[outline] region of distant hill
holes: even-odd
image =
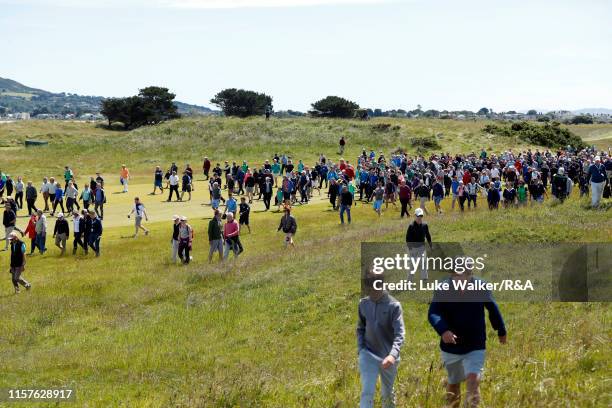
[[[101,103],[106,97],[98,96],[86,96],[64,92],[60,93],[54,93],[39,89],[29,87],[10,79],[0,77],[0,114],[24,112],[27,112],[34,116],[40,114],[63,115],[72,114],[78,117],[84,114],[99,114]],[[207,115],[216,112],[207,107],[174,101],[180,113],[185,115],[196,114],[200,114]]]
[[[581,109],[572,111],[573,113],[578,114],[595,114],[593,115],[601,114],[605,114],[612,115],[612,109],[602,108],[585,108]]]
[[[0,77],[0,94],[9,93],[25,93],[36,94],[40,95],[41,94],[51,94],[49,92],[39,89],[28,87],[16,81],[9,79]]]

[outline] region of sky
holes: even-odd
[[[496,111],[536,109],[540,110],[612,107],[612,0],[603,0],[0,0],[0,77],[11,78],[26,85],[54,92],[70,92],[84,95],[125,96],[136,94],[139,88],[151,85],[168,87],[180,101],[207,106],[218,91],[230,87],[250,89],[273,96],[275,110],[308,110],[313,102],[331,94],[358,102],[362,107],[411,110],[420,105],[425,109],[474,110],[488,106]]]

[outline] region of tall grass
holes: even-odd
[[[221,265],[207,263],[206,224],[210,209],[193,203],[165,209],[151,197],[145,201],[154,219],[150,236],[127,240],[133,229],[124,222],[132,195],[145,195],[150,185],[131,185],[130,195],[112,195],[100,258],[60,257],[55,247],[46,255],[29,258],[25,275],[34,285],[32,291],[14,297],[7,273],[0,287],[0,386],[75,387],[78,407],[355,407],[360,393],[355,337],[356,311],[360,295],[359,242],[402,242],[407,223],[391,208],[379,219],[368,205],[358,204],[353,211],[353,225],[340,227],[338,217],[323,201],[294,209],[299,225],[296,250],[284,251],[281,233],[275,233],[280,214],[255,212],[251,216],[253,233],[241,236],[247,251],[237,260]],[[560,304],[501,303],[508,328],[509,345],[498,345],[491,331],[482,391],[484,407],[605,407],[610,405],[611,310],[607,303]],[[279,137],[297,157],[314,157],[320,151],[333,155],[338,132],[355,132],[348,138],[352,156],[370,140],[369,123],[318,120],[310,122],[213,119],[186,120],[128,133],[108,133],[95,128],[82,137],[87,143],[75,140],[73,135],[58,136],[58,143],[47,150],[18,151],[15,157],[2,157],[2,168],[25,169],[23,159],[30,160],[34,171],[47,174],[49,167],[64,165],[54,154],[70,158],[78,172],[93,169],[92,156],[111,171],[133,148],[134,169],[148,172],[147,155],[162,161],[175,160],[178,153],[224,157],[216,148],[234,134],[236,142],[225,151],[257,161],[280,146]],[[443,202],[444,215],[426,217],[436,242],[611,242],[612,220],[608,211],[587,210],[587,200],[574,197],[563,204],[494,211],[450,212],[448,199]],[[443,405],[444,371],[440,363],[437,336],[427,323],[425,304],[405,302],[403,306],[407,332],[397,383],[398,407],[432,407]],[[194,261],[189,267],[169,264],[170,222],[161,222],[157,212],[186,211],[189,205],[195,230]],[[376,150],[386,150],[410,136],[444,132],[443,149],[453,151],[463,143],[459,134],[471,133],[472,123],[400,121],[400,135],[377,141]],[[197,200],[204,198],[204,182],[197,182]],[[517,253],[514,257],[517,266],[530,261]],[[8,253],[0,253],[0,265],[8,265]],[[50,122],[51,129],[73,125]],[[203,150],[195,152],[185,149],[191,144]],[[477,124],[471,137],[479,138]]]

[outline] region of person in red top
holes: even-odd
[[[346,165],[346,169],[345,167],[344,172],[347,177],[349,181],[355,178],[355,171],[353,167],[347,162]]]
[[[463,175],[462,178],[463,184],[466,185],[470,183],[471,181],[472,176],[469,170],[465,170]]]
[[[36,234],[35,225],[37,221],[37,216],[36,214],[32,214],[25,230],[24,231],[24,235],[28,236],[30,238],[31,242],[31,246],[30,255],[33,254],[37,246],[36,243]]]
[[[412,210],[412,207],[410,203],[412,195],[412,191],[410,186],[404,181],[401,182],[399,189],[399,198],[401,205],[401,219],[405,215],[410,216],[408,209],[408,205]]]
[[[209,178],[209,172],[211,167],[211,163],[208,157],[204,157],[203,168],[203,173],[207,181]]]
[[[234,218],[233,214],[229,211],[227,214],[227,221],[224,226],[223,230],[223,234],[225,241],[225,248],[224,259],[228,258],[230,250],[234,252],[234,258],[238,257],[238,256],[243,250],[239,237],[240,231],[240,227],[238,222]]]
[[[339,169],[340,171],[344,171],[347,167],[347,163],[344,159],[340,159],[339,164]]]

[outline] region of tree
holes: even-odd
[[[109,127],[115,122],[122,122],[127,129],[126,121],[128,123],[127,104],[127,98],[108,98],[103,101],[101,107],[100,113],[107,118]]]
[[[532,109],[528,111],[527,114],[528,115],[534,116],[538,114],[537,111],[538,110]]]
[[[479,115],[488,115],[489,113],[489,109],[485,107],[481,108],[477,113]]]
[[[571,124],[593,124],[593,119],[591,116],[587,115],[579,115],[574,117],[568,122]]]
[[[312,104],[314,110],[309,113],[314,116],[344,118],[349,118],[354,116],[354,111],[359,108],[359,104],[337,96],[329,96]]]
[[[231,116],[246,117],[254,115],[264,115],[267,109],[272,110],[272,97],[265,94],[242,89],[231,88],[225,89],[216,94],[211,103],[219,106],[226,116]]]
[[[109,127],[114,123],[119,122],[123,124],[124,129],[132,129],[141,126],[160,123],[164,121],[180,117],[178,113],[177,108],[173,101],[175,94],[169,92],[167,88],[151,86],[140,90],[138,95],[125,98],[109,98],[102,101],[101,114],[107,118]]]
[[[149,124],[156,124],[168,120],[180,117],[178,113],[177,108],[174,103],[175,94],[169,92],[168,88],[150,86],[140,90],[138,96],[141,100],[142,103],[140,107],[143,111],[142,125]]]

